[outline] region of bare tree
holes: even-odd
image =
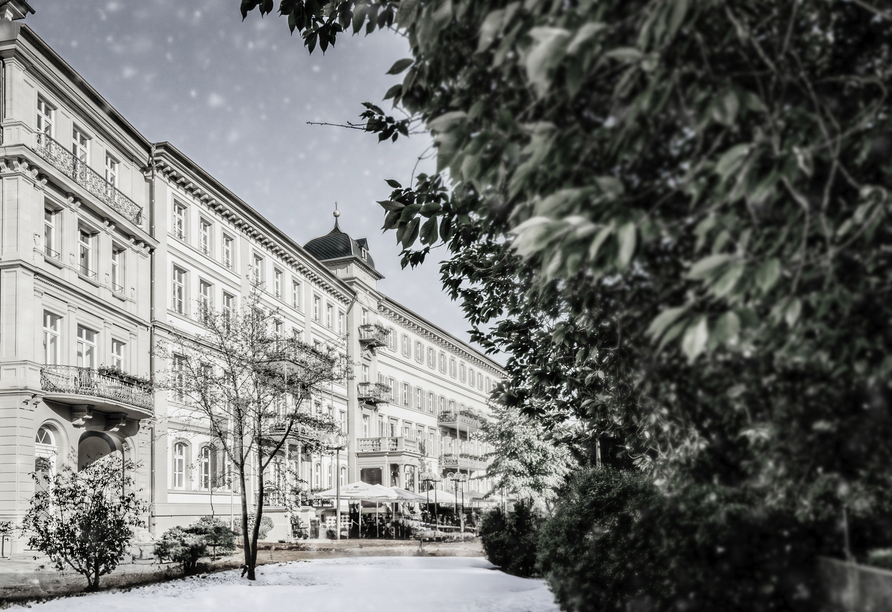
[[[346,379],[350,373],[346,358],[339,354],[338,347],[324,344],[310,345],[295,336],[285,337],[277,312],[262,307],[258,287],[254,287],[240,310],[217,312],[201,304],[198,313],[205,330],[197,334],[172,331],[169,339],[158,346],[159,354],[168,361],[169,369],[165,384],[174,400],[182,403],[186,408],[170,415],[170,419],[184,421],[211,438],[211,444],[229,464],[228,469],[237,485],[241,501],[241,531],[244,544],[245,568],[248,579],[255,580],[257,548],[265,495],[277,486],[266,481],[267,468],[280,459],[287,441],[296,441],[310,452],[323,448],[323,437],[338,431],[334,418],[314,409],[314,401],[319,399],[331,383]],[[248,498],[248,482],[253,485],[254,499]]]

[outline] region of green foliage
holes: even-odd
[[[200,558],[207,556],[207,543],[204,537],[185,528],[176,526],[169,529],[155,542],[154,551],[155,556],[160,559],[166,559],[181,564],[185,575],[195,569]]]
[[[868,551],[866,564],[868,565],[885,569],[892,570],[892,549],[885,548],[887,549],[875,549]]]
[[[519,576],[527,577],[535,575],[538,531],[544,518],[530,503],[522,501],[514,505],[514,509],[505,514],[501,507],[492,510],[484,516],[480,531],[481,540],[487,559],[507,573]]]
[[[258,540],[264,540],[265,538],[275,525],[272,518],[267,515],[262,515],[261,517],[258,535]],[[248,531],[253,533],[255,522],[255,514],[251,512],[248,516]]]
[[[739,491],[693,488],[667,498],[644,475],[605,469],[588,470],[575,476],[560,499],[554,516],[540,529],[538,562],[563,610],[619,609],[629,606],[645,610],[702,610],[719,611],[782,610],[814,610],[817,590],[813,580],[815,555],[820,549],[817,526],[802,524],[781,513],[753,511],[753,500]]]
[[[55,475],[49,476],[43,471],[32,474],[36,490],[22,524],[22,531],[28,538],[29,546],[47,555],[57,570],[62,571],[66,566],[85,576],[88,582],[87,591],[96,591],[99,587],[100,577],[114,571],[129,549],[134,527],[144,525],[140,516],[148,510],[135,491],[135,484],[130,474],[136,469],[136,465],[113,454],[90,464],[78,473],[68,466],[63,466]]]
[[[224,556],[230,554],[235,551],[235,539],[237,534],[231,529],[227,523],[217,517],[209,516],[204,516],[195,523],[186,529],[187,532],[200,536],[211,551],[211,558],[216,559],[218,555]]]
[[[175,526],[168,530],[155,542],[154,555],[160,559],[165,559],[182,564],[184,574],[194,571],[200,558],[210,556],[215,559],[218,554],[231,554],[235,549],[235,541],[236,533],[224,522],[217,517],[205,516],[186,528]]]
[[[557,488],[562,485],[565,477],[571,470],[573,463],[569,450],[566,446],[549,438],[541,423],[522,413],[519,409],[493,403],[489,416],[481,425],[481,439],[493,446],[492,461],[487,470],[488,476],[494,479],[493,488],[515,493],[520,499],[530,501],[549,508],[555,497]]]
[[[839,516],[844,506],[863,517],[878,513],[880,492],[892,485],[887,467],[892,458],[891,332],[889,198],[892,110],[886,85],[892,76],[892,22],[871,3],[800,0],[611,0],[587,2],[484,0],[293,0],[279,5],[310,51],[324,38],[333,45],[337,32],[393,26],[408,37],[412,60],[393,67],[403,78],[386,93],[409,117],[367,103],[362,116],[369,131],[387,139],[423,126],[432,133],[437,149],[437,172],[392,187],[382,204],[385,224],[404,248],[403,265],[421,264],[434,246],[446,245],[451,257],[441,267],[444,285],[461,302],[481,346],[510,355],[500,399],[553,426],[573,419],[582,438],[616,440],[619,453],[657,475],[670,493],[700,486],[739,491],[761,511],[817,521]],[[243,11],[273,6],[244,1]]]

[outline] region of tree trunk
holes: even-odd
[[[245,561],[245,571],[247,572],[249,581],[255,579],[252,561],[251,546],[251,542],[248,531],[248,517],[247,494],[245,484],[245,468],[243,463],[239,470],[241,511],[243,548]]]

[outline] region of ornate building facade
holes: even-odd
[[[364,240],[354,240],[339,227],[301,246],[169,143],[150,143],[26,25],[17,20],[32,11],[24,0],[11,0],[0,7],[0,256],[0,521],[20,522],[34,490],[31,472],[78,466],[115,452],[140,463],[136,479],[149,506],[148,527],[153,534],[211,513],[228,514],[235,493],[215,478],[219,471],[207,434],[176,415],[183,407],[171,393],[152,387],[153,377],[169,368],[150,350],[173,333],[200,333],[200,307],[238,308],[255,283],[263,285],[262,304],[277,313],[286,331],[307,341],[339,345],[354,368],[354,378],[332,385],[316,402],[340,422],[347,446],[338,455],[308,456],[297,440],[285,449],[289,478],[299,477],[309,492],[359,480],[422,491],[421,473],[470,475],[469,493],[487,491],[485,449],[475,436],[491,389],[502,373],[497,363],[377,290],[380,275]],[[287,503],[272,495],[267,511],[277,525],[268,537],[282,540],[290,530]]]

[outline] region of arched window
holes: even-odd
[[[209,490],[211,487],[212,461],[212,454],[210,446],[203,446],[199,452],[199,488],[202,490]]]
[[[45,425],[39,428],[35,437],[35,472],[41,473],[48,477],[52,476],[55,472],[56,464],[56,457],[58,453],[58,447],[56,437],[52,429]]]
[[[184,489],[186,477],[186,444],[182,442],[177,442],[174,446],[173,450],[172,475],[172,483],[174,489]]]

